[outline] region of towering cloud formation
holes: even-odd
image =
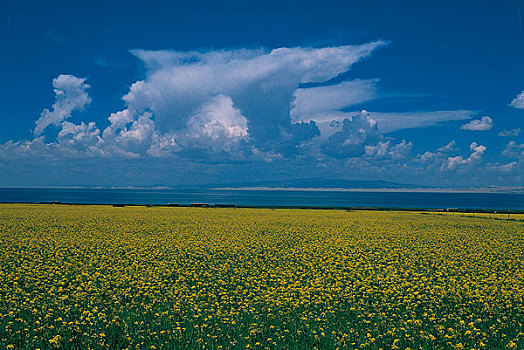
[[[46,109],[43,110],[40,117],[36,122],[36,126],[34,130],[34,135],[37,136],[41,135],[46,128],[50,125],[58,126],[61,122],[70,117],[73,111],[77,110],[81,110],[92,101],[91,100],[86,91],[90,87],[85,83],[85,79],[76,77],[72,75],[59,75],[57,78],[53,79],[53,84],[55,95],[55,102],[52,106],[52,110]]]
[[[256,147],[265,150],[280,151],[279,147],[286,138],[301,138],[296,134],[300,128],[293,127],[290,117],[290,109],[292,105],[296,113],[315,113],[330,101],[325,99],[328,94],[337,107],[369,99],[373,94],[373,81],[345,82],[334,86],[299,89],[301,83],[322,83],[348,70],[352,64],[369,55],[377,48],[383,46],[384,42],[378,41],[362,45],[321,48],[282,48],[271,50],[238,50],[199,52],[155,51],[133,50],[132,52],[147,68],[146,80],[136,82],[124,98],[128,107],[138,112],[153,111],[158,129],[162,133],[178,133],[188,127],[195,132],[195,119],[205,110],[208,125],[224,125],[226,119],[227,128],[242,129],[245,135],[249,129],[249,136]],[[215,140],[227,145],[225,138],[239,139],[238,133],[222,132],[219,137],[215,132]],[[210,110],[217,106],[217,100],[221,104],[216,115],[219,119],[213,120],[215,113]],[[314,102],[324,99],[322,106],[313,106]],[[226,100],[230,107],[222,108]],[[309,128],[316,129],[313,124],[307,124]],[[308,134],[316,135],[314,130]]]
[[[344,81],[333,84],[329,81],[347,71],[352,65],[387,43],[378,41],[361,45],[318,48],[297,48],[220,50],[203,52],[154,51],[138,50],[131,51],[147,69],[145,79],[135,82],[123,98],[126,108],[110,115],[108,119],[110,125],[100,132],[93,121],[77,125],[66,121],[74,111],[81,110],[91,101],[85,79],[63,74],[53,80],[56,97],[52,109],[45,109],[36,122],[34,137],[41,136],[49,125],[56,125],[60,131],[55,142],[45,143],[44,139],[23,142],[26,148],[34,150],[36,146],[73,154],[84,151],[86,155],[136,157],[146,156],[161,157],[174,155],[193,158],[212,153],[219,159],[221,154],[243,158],[252,156],[270,160],[295,155],[297,147],[311,139],[318,138],[314,153],[321,150],[336,157],[362,155],[366,144],[377,142],[382,138],[372,117],[348,116],[328,121],[338,123],[340,127],[319,130],[318,125],[325,126],[324,116],[329,118],[340,110],[376,97],[376,79]],[[376,130],[354,131],[353,127],[372,122]],[[345,142],[343,150],[333,151],[338,139]],[[10,143],[10,150],[19,143]]]
[[[427,127],[449,121],[471,119],[477,112],[468,110],[388,112],[359,111],[364,103],[386,96],[379,90],[379,79],[344,80],[345,74],[356,63],[388,43],[377,41],[365,44],[321,48],[299,47],[292,48],[195,51],[184,52],[167,50],[154,51],[140,50],[130,51],[145,68],[144,78],[134,83],[123,97],[125,104],[120,110],[110,114],[102,130],[92,120],[73,124],[68,118],[91,102],[85,79],[63,74],[54,79],[55,101],[51,108],[43,111],[37,121],[33,140],[9,141],[0,146],[0,159],[28,159],[52,157],[56,159],[89,158],[91,163],[119,161],[136,164],[145,162],[173,167],[186,165],[190,168],[205,165],[205,171],[225,171],[234,164],[240,168],[249,163],[253,175],[265,167],[272,173],[299,166],[314,172],[338,170],[342,175],[350,169],[373,175],[385,171],[422,171],[418,167],[434,170],[473,169],[482,163],[486,147],[475,143],[470,145],[470,154],[449,156],[458,149],[454,141],[433,151],[422,152],[415,160],[409,156],[415,147],[409,140],[396,141],[387,134],[402,129]],[[494,120],[486,116],[463,125],[462,130],[490,130]],[[46,129],[51,125],[57,126],[58,136],[52,140]],[[520,129],[500,132],[501,136],[519,135]],[[522,161],[519,155],[519,161],[507,169],[517,171]],[[510,144],[506,156],[516,147]],[[155,158],[170,158],[162,162]],[[143,158],[136,163],[133,158]]]

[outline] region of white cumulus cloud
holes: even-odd
[[[112,123],[103,131],[103,146],[105,155],[118,155],[130,158],[140,157],[148,151],[158,137],[155,126],[152,113],[147,111],[139,114],[134,110],[128,109],[111,114],[108,120]]]
[[[473,120],[461,126],[462,131],[463,130],[476,131],[486,131],[490,130],[493,126],[493,121],[491,117],[487,116],[483,116],[479,121],[479,119]]]
[[[503,137],[509,137],[516,136],[520,135],[521,131],[521,129],[519,128],[513,128],[515,129],[508,130],[504,130],[500,131],[497,135]]]
[[[136,50],[131,51],[146,67],[146,78],[133,84],[124,99],[128,107],[140,113],[147,111],[153,112],[157,129],[162,133],[186,129],[190,120],[207,106],[213,105],[213,99],[220,95],[228,97],[232,102],[232,106],[246,119],[251,141],[258,147],[265,151],[280,147],[282,141],[297,130],[291,124],[298,123],[290,119],[290,109],[307,114],[310,109],[327,108],[325,103],[321,106],[315,106],[311,99],[319,101],[329,92],[332,97],[332,101],[342,106],[371,98],[374,90],[373,81],[361,81],[345,82],[329,87],[300,88],[300,84],[309,83],[323,83],[347,71],[355,63],[387,43],[380,41],[365,44],[318,48],[297,47],[293,48],[263,49],[217,50],[205,52],[156,51]],[[362,86],[366,86],[365,92],[358,89]]]
[[[124,105],[120,110],[109,115],[107,127],[99,129],[95,123],[87,121],[76,124],[67,120],[73,112],[84,109],[91,101],[86,80],[69,75],[60,75],[53,81],[56,97],[52,107],[44,110],[36,122],[33,140],[6,143],[0,146],[0,158],[13,159],[26,157],[85,158],[110,158],[104,161],[129,158],[161,164],[221,164],[241,164],[245,161],[270,164],[276,168],[285,162],[312,167],[330,167],[344,171],[352,167],[364,169],[371,174],[396,167],[441,170],[457,169],[481,162],[486,146],[471,143],[470,154],[450,157],[456,149],[455,141],[412,158],[413,143],[406,140],[399,142],[385,135],[396,130],[427,127],[448,121],[472,119],[478,113],[470,110],[387,112],[358,111],[351,109],[380,97],[377,79],[340,80],[353,65],[387,43],[379,41],[361,45],[315,48],[305,47],[264,49],[213,50],[209,51],[133,50],[133,54],[146,69],[143,79],[135,82],[123,97]],[[466,124],[477,130],[493,126],[490,116]],[[43,133],[49,125],[56,125],[58,133],[55,140],[49,140],[51,133]],[[156,162],[157,157],[172,158],[168,161]]]
[[[511,101],[509,105],[514,108],[520,109],[524,109],[524,91],[519,94]]]
[[[524,144],[518,144],[514,141],[510,141],[506,146],[502,153],[503,156],[510,158],[524,157]]]
[[[453,139],[452,141],[447,144],[446,145],[441,147],[437,149],[437,151],[442,152],[449,152],[455,149],[456,143]]]
[[[358,157],[364,155],[366,152],[366,146],[373,145],[377,145],[383,138],[377,126],[376,120],[364,114],[360,114],[343,120],[341,124],[341,130],[330,136],[322,145],[324,152],[329,155],[336,158],[343,158]]]
[[[241,114],[240,110],[233,106],[233,102],[230,97],[223,95],[217,95],[207,104],[203,105],[201,109],[188,120],[187,127],[182,132],[190,146],[200,148],[211,148],[215,150],[231,150],[231,146],[242,140],[248,140],[248,128],[246,118]]]
[[[421,162],[426,163],[432,168],[436,166],[436,165],[441,166],[442,161],[447,161],[446,154],[451,152],[456,149],[456,142],[453,140],[447,144],[437,149],[436,152],[428,151],[418,155],[416,159]]]
[[[503,172],[510,172],[517,168],[518,166],[518,162],[516,161],[515,161],[505,164],[499,166],[499,170]]]
[[[46,128],[50,125],[58,126],[61,122],[70,117],[73,111],[82,109],[92,101],[86,90],[90,87],[85,83],[85,79],[76,77],[72,75],[59,75],[57,78],[53,79],[53,84],[55,95],[55,102],[52,106],[52,110],[46,109],[43,110],[40,116],[36,121],[36,126],[34,130],[34,135],[37,136],[41,135]]]
[[[365,152],[366,156],[370,157],[383,158],[402,159],[407,157],[413,146],[412,142],[408,142],[404,140],[397,144],[393,144],[391,140],[384,141],[380,141],[375,145],[365,145]]]
[[[100,130],[96,127],[95,122],[90,122],[86,125],[83,121],[79,125],[66,121],[63,122],[57,139],[59,144],[64,148],[70,149],[72,151],[94,151],[98,146],[101,139],[100,134]]]
[[[448,157],[446,161],[442,166],[442,170],[451,170],[461,166],[471,165],[479,162],[482,158],[487,148],[483,145],[480,145],[475,142],[472,142],[469,147],[471,152],[468,158],[465,158],[461,156]]]

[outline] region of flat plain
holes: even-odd
[[[488,215],[441,214],[420,212],[275,209],[133,207],[3,204],[0,208],[0,348],[17,349],[346,349],[524,349],[524,216]]]

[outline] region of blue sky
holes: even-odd
[[[5,1],[0,4],[2,23],[0,31],[0,186],[134,186],[179,185],[312,177],[385,180],[430,186],[524,186],[524,62],[523,3],[515,1],[421,1],[277,1],[243,2],[113,1]]]

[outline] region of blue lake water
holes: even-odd
[[[154,189],[68,189],[46,188],[0,188],[0,202],[29,202],[33,203],[59,201],[63,203],[106,204],[165,204],[176,203],[184,205],[197,202],[213,204],[234,204],[240,206],[305,206],[338,207],[426,208],[460,208],[483,209],[515,209],[524,210],[524,194],[484,193],[423,193],[401,192],[353,192],[331,191],[282,191],[260,190],[176,190]]]

